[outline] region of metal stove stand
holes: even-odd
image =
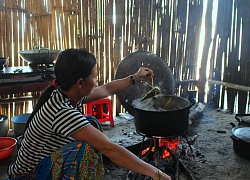
[[[148,136],[142,133],[137,131],[138,135],[139,134],[143,137],[142,140],[140,151],[139,150],[140,154],[137,156],[139,157],[143,160],[151,164],[165,172],[166,172],[166,169],[171,170],[171,167],[175,167],[172,170],[173,173],[174,171],[175,180],[179,180],[179,172],[180,168],[185,171],[185,174],[187,174],[189,179],[194,180],[193,176],[179,158],[180,154],[180,151],[178,150],[174,153],[170,148],[166,146],[164,147],[170,154],[172,158],[172,163],[171,161],[169,165],[163,163],[166,161],[162,158],[162,148],[160,148],[159,141],[161,139],[165,140],[176,139],[180,140],[180,137],[185,137],[185,139],[191,150],[193,150],[191,145],[188,140],[188,139],[185,132],[179,135],[168,136],[166,137],[152,136]],[[152,139],[153,143],[149,147],[148,154],[142,155],[143,148],[145,147],[144,144],[146,138],[148,139]],[[151,151],[153,147],[154,147],[154,151]],[[136,178],[139,179],[141,178]]]

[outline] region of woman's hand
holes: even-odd
[[[162,175],[160,179],[161,180],[171,180],[172,178],[168,175],[164,173],[162,173]]]
[[[133,76],[136,82],[137,81],[142,80],[144,78],[149,78],[154,76],[154,74],[152,70],[148,68],[144,67],[140,67],[138,71],[134,74],[133,75]]]
[[[153,180],[171,180],[171,177],[168,175],[164,173],[160,170],[158,170],[157,173],[156,177],[153,178]]]

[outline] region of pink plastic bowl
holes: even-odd
[[[0,160],[4,159],[10,156],[13,152],[15,148],[17,141],[16,139],[9,137],[0,137]]]

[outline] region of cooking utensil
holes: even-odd
[[[18,52],[21,57],[27,62],[31,64],[48,64],[53,63],[56,59],[58,55],[61,51],[62,50],[51,50],[47,48],[34,49],[38,46],[34,46],[33,49],[34,50],[26,50],[20,51]]]
[[[151,86],[150,84],[146,82],[148,86],[149,85],[152,89],[148,92],[146,93],[140,101],[142,102],[143,101],[149,98],[161,93],[161,91],[159,87],[155,87],[154,84],[153,77],[151,77],[152,81]]]
[[[157,87],[155,87],[153,88],[142,97],[140,101],[141,102],[149,98],[161,93],[161,90]]]
[[[132,53],[124,58],[118,65],[115,76],[115,79],[123,78],[128,76],[137,72],[140,67],[148,67],[154,71],[153,83],[154,87],[158,87],[161,91],[161,93],[169,95],[173,95],[175,88],[175,83],[174,78],[172,72],[165,61],[156,55],[152,52],[146,51],[138,51],[133,53]],[[118,99],[122,106],[131,114],[133,113],[133,109],[126,103],[127,98],[131,101],[141,98],[148,92],[152,89],[152,86],[147,85],[152,83],[152,78],[146,78],[141,81],[137,81],[134,85],[129,87],[121,92],[117,94]]]
[[[7,63],[9,58],[4,57],[0,57],[0,70],[3,70],[4,67]]]
[[[0,136],[7,136],[8,130],[8,116],[2,115],[0,115]]]
[[[238,122],[238,126],[250,126],[250,114],[237,114],[236,113],[235,118]]]
[[[232,129],[232,133],[233,135],[229,136],[232,138],[233,142],[233,148],[235,153],[241,157],[245,158],[250,160],[250,127],[233,127]]]
[[[195,103],[195,98],[191,102],[184,98],[172,95],[159,94],[140,103],[140,98],[132,102],[129,100],[126,101],[129,106],[133,109],[133,113],[136,130],[148,137],[154,136],[158,136],[165,137],[175,135],[180,135],[185,132],[186,132],[188,128],[189,110]],[[164,108],[168,102],[167,109],[168,110],[164,109]],[[168,100],[171,98],[171,101]]]

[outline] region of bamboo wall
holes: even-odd
[[[64,49],[74,47],[80,47],[85,48],[95,55],[98,61],[99,72],[98,77],[99,85],[113,80],[119,62],[130,53],[137,51],[152,51],[166,61],[173,73],[176,81],[176,94],[185,97],[188,90],[197,90],[199,102],[208,102],[217,107],[223,108],[226,96],[229,109],[233,111],[237,105],[239,112],[248,112],[248,91],[239,90],[216,84],[209,84],[207,79],[222,81],[248,86],[250,82],[248,73],[249,61],[249,34],[249,17],[250,1],[245,0],[131,0],[16,0],[0,0],[0,56],[9,57],[9,66],[29,65],[17,55],[19,50],[31,50],[36,45],[42,45],[50,49]],[[218,16],[214,18],[214,3],[218,3]],[[204,41],[200,42],[200,33],[205,33]],[[117,112],[122,111],[121,107],[117,106]],[[212,24],[215,29],[213,33]],[[238,100],[235,105],[236,96]],[[115,96],[111,99],[116,100]]]

